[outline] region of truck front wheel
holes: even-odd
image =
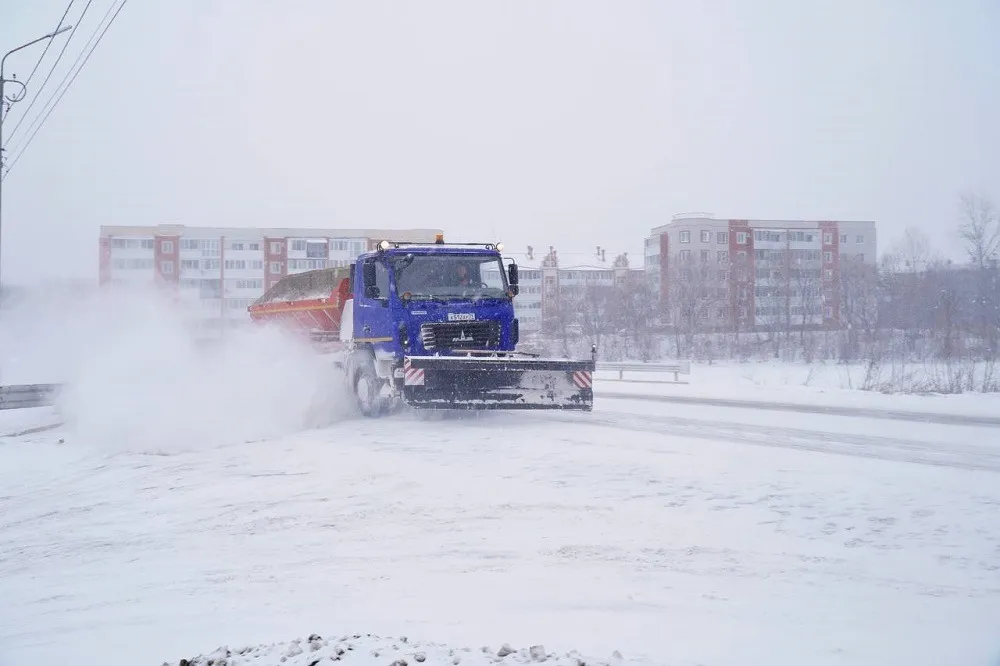
[[[377,376],[372,363],[362,363],[354,378],[354,389],[355,397],[358,407],[362,414],[368,417],[376,417],[381,415],[384,405],[384,401],[379,394],[383,382]]]

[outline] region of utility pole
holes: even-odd
[[[4,177],[4,148],[3,123],[5,106],[15,103],[23,99],[27,91],[23,83],[15,79],[5,80],[5,64],[7,57],[17,52],[41,42],[51,39],[58,35],[71,29],[73,25],[66,25],[53,32],[21,45],[5,53],[0,62],[0,305],[3,300],[2,247],[2,184]],[[21,94],[17,97],[5,98],[4,87],[6,83],[15,83],[21,86]]]

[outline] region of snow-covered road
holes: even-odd
[[[264,441],[187,450],[95,450],[59,430],[0,440],[0,664],[45,663],[157,664],[228,645],[255,644],[318,634],[378,633],[466,646],[535,645],[608,659],[615,649],[636,663],[675,664],[991,664],[1000,653],[1000,429],[606,399],[593,414],[503,414],[436,420],[406,415],[382,421],[347,420],[327,428]]]

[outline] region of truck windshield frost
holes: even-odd
[[[394,260],[393,265],[396,283],[396,293],[401,296],[408,293],[414,298],[426,297],[437,298],[501,298],[505,296],[507,285],[500,258],[455,254],[436,254],[429,255],[407,255]]]

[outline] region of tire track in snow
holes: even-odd
[[[1000,472],[1000,448],[992,449],[968,446],[957,448],[953,444],[920,442],[890,437],[834,433],[796,428],[713,422],[700,419],[606,412],[595,412],[583,419],[563,414],[552,414],[554,418],[564,422],[631,431],[798,450],[979,471]]]
[[[949,425],[1000,427],[1000,417],[953,414],[929,413],[871,408],[843,406],[829,406],[761,401],[741,400],[695,396],[681,396],[657,394],[638,394],[598,391],[597,397],[614,400],[633,400],[760,410],[787,411],[793,412],[839,416],[908,421]]]

